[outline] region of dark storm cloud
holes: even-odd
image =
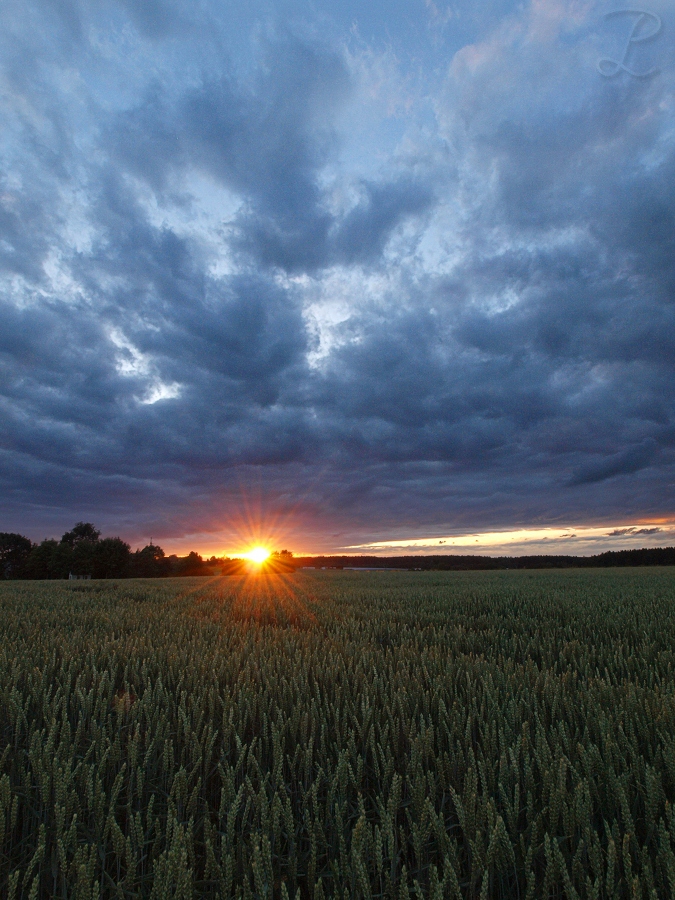
[[[44,236],[40,234],[41,228],[39,205],[20,198],[14,203],[6,201],[3,208],[0,208],[0,234],[2,234],[2,243],[0,247],[0,267],[6,271],[21,275],[32,280],[38,280],[41,276],[41,265],[47,246]]]
[[[424,213],[433,204],[433,195],[429,185],[418,182],[409,177],[400,177],[397,181],[381,184],[364,184],[364,197],[346,216],[337,228],[335,239],[338,260],[350,263],[367,262],[379,258],[393,229],[406,218]]]
[[[142,104],[121,114],[110,130],[108,140],[116,157],[157,190],[166,190],[171,176],[191,166],[202,170],[240,195],[245,202],[234,223],[233,246],[251,255],[254,262],[292,272],[312,270],[338,263],[370,262],[378,259],[394,228],[407,218],[425,212],[434,202],[431,185],[404,172],[389,180],[362,182],[360,201],[343,216],[332,215],[326,208],[326,199],[317,180],[319,172],[334,156],[338,147],[332,119],[350,92],[350,76],[340,55],[319,45],[303,43],[287,35],[267,47],[260,74],[251,86],[244,87],[231,75],[202,77],[199,85],[168,103],[154,83]]]
[[[207,81],[183,100],[183,109],[189,140],[199,162],[215,176],[242,193],[248,202],[248,208],[241,218],[242,242],[258,252],[263,261],[289,268],[312,265],[311,238],[320,245],[331,220],[321,208],[321,193],[316,182],[317,169],[327,160],[333,141],[330,113],[348,88],[348,76],[341,59],[335,54],[287,38],[270,48],[264,62],[265,70],[248,95],[225,81]]]
[[[581,485],[603,481],[618,475],[633,473],[645,468],[653,462],[657,451],[655,441],[651,440],[643,443],[626,451],[621,452],[595,463],[588,464],[573,477],[573,484]]]
[[[599,51],[588,23],[561,25],[563,4],[543,3],[513,13],[458,53],[442,86],[428,76],[425,115],[403,112],[405,136],[389,147],[370,147],[366,105],[381,87],[352,48],[317,40],[311,29],[260,28],[242,66],[226,50],[222,12],[200,7],[199,19],[164,3],[81,6],[63,1],[6,13],[15,40],[3,50],[6,83],[4,173],[0,188],[0,482],[12,519],[7,528],[81,518],[85,507],[129,524],[170,522],[173,530],[216,527],[218,511],[252,476],[264,482],[269,504],[296,505],[308,522],[332,521],[336,530],[363,536],[394,527],[416,532],[461,523],[469,528],[664,514],[675,474],[675,148],[670,127],[672,71],[646,82],[603,79],[594,67]],[[38,12],[53,26],[51,46]]]

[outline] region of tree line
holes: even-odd
[[[166,556],[162,548],[152,543],[132,552],[130,545],[118,537],[101,537],[101,532],[91,523],[79,522],[59,540],[47,539],[35,544],[27,537],[14,533],[0,533],[0,579],[66,579],[70,576],[98,578],[114,578],[161,577],[187,575],[210,575],[214,564],[219,565],[223,562],[214,557],[205,562],[201,555],[193,551],[183,558],[175,555]]]
[[[596,568],[650,566],[675,566],[675,547],[607,551],[593,556],[545,555],[510,557],[493,557],[478,555],[464,555],[454,554],[386,557],[378,556],[335,556],[295,557],[292,562],[296,568],[308,567],[313,568],[340,569],[347,567],[355,567],[412,570],[466,571],[475,570],[574,568]]]
[[[245,573],[249,565],[246,560],[211,557],[208,561],[192,550],[186,557],[166,556],[162,548],[152,543],[132,552],[129,544],[118,537],[101,538],[101,533],[92,523],[79,522],[59,540],[47,539],[37,544],[21,534],[0,532],[0,579],[67,579],[70,574],[80,577],[103,578],[142,578],[220,574],[237,575]],[[275,551],[259,570],[271,574],[289,573],[303,567],[341,569],[345,567],[394,568],[413,570],[477,570],[567,568],[675,565],[675,547],[609,551],[590,557],[548,555],[513,557],[466,556],[450,554],[442,555],[385,557],[365,556],[338,556],[296,557],[287,550]]]

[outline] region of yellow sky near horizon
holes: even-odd
[[[592,555],[610,550],[628,549],[639,546],[659,546],[675,540],[675,522],[658,522],[595,526],[548,527],[454,534],[421,538],[383,541],[350,546],[346,549],[352,553],[388,553],[394,555],[406,553],[485,553],[489,555],[536,555],[543,554]]]
[[[248,544],[226,542],[214,535],[194,535],[162,544],[166,552],[181,555],[195,549],[205,557],[215,556],[241,557],[250,551],[253,544],[261,544],[271,551],[287,548],[297,556],[340,555],[420,555],[446,553],[518,556],[525,555],[593,555],[607,551],[644,547],[668,546],[675,544],[675,519],[662,519],[644,522],[581,526],[521,528],[517,529],[406,537],[355,544],[328,546],[322,541],[323,546],[311,548],[311,541],[297,540],[297,535],[279,540],[279,535],[267,541],[263,538]]]

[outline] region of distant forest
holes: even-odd
[[[90,523],[79,522],[71,531],[65,533],[60,540],[47,539],[38,544],[20,534],[0,533],[0,579],[68,579],[71,575],[80,578],[138,578],[219,574],[224,561],[214,558],[206,561],[194,551],[184,557],[166,556],[162,548],[152,543],[133,552],[128,544],[118,537],[101,538],[101,533]]]
[[[472,555],[441,555],[385,557],[375,556],[343,556],[293,557],[294,567],[327,568],[380,568],[410,570],[482,570],[607,567],[636,566],[662,566],[675,565],[675,547],[610,551],[589,557],[562,555],[546,555],[511,557],[495,557]]]
[[[227,575],[242,574],[248,563],[238,559],[212,557],[206,561],[194,551],[183,557],[172,555],[166,556],[162,548],[152,543],[132,552],[130,546],[119,537],[102,538],[100,532],[90,523],[80,522],[58,540],[46,539],[37,544],[21,534],[0,532],[0,579],[68,579],[71,575],[80,578],[142,578]],[[401,556],[391,557],[345,556],[295,557],[288,551],[275,552],[261,570],[270,573],[288,573],[300,569],[355,569],[442,570],[447,571],[602,567],[675,565],[675,547],[610,551],[590,557],[545,555],[513,557],[497,557],[465,555]]]

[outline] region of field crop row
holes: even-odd
[[[11,898],[253,898],[275,900],[450,898],[646,898],[675,897],[675,583],[674,570],[467,573],[318,573],[267,577],[71,583],[0,583],[0,896]]]

